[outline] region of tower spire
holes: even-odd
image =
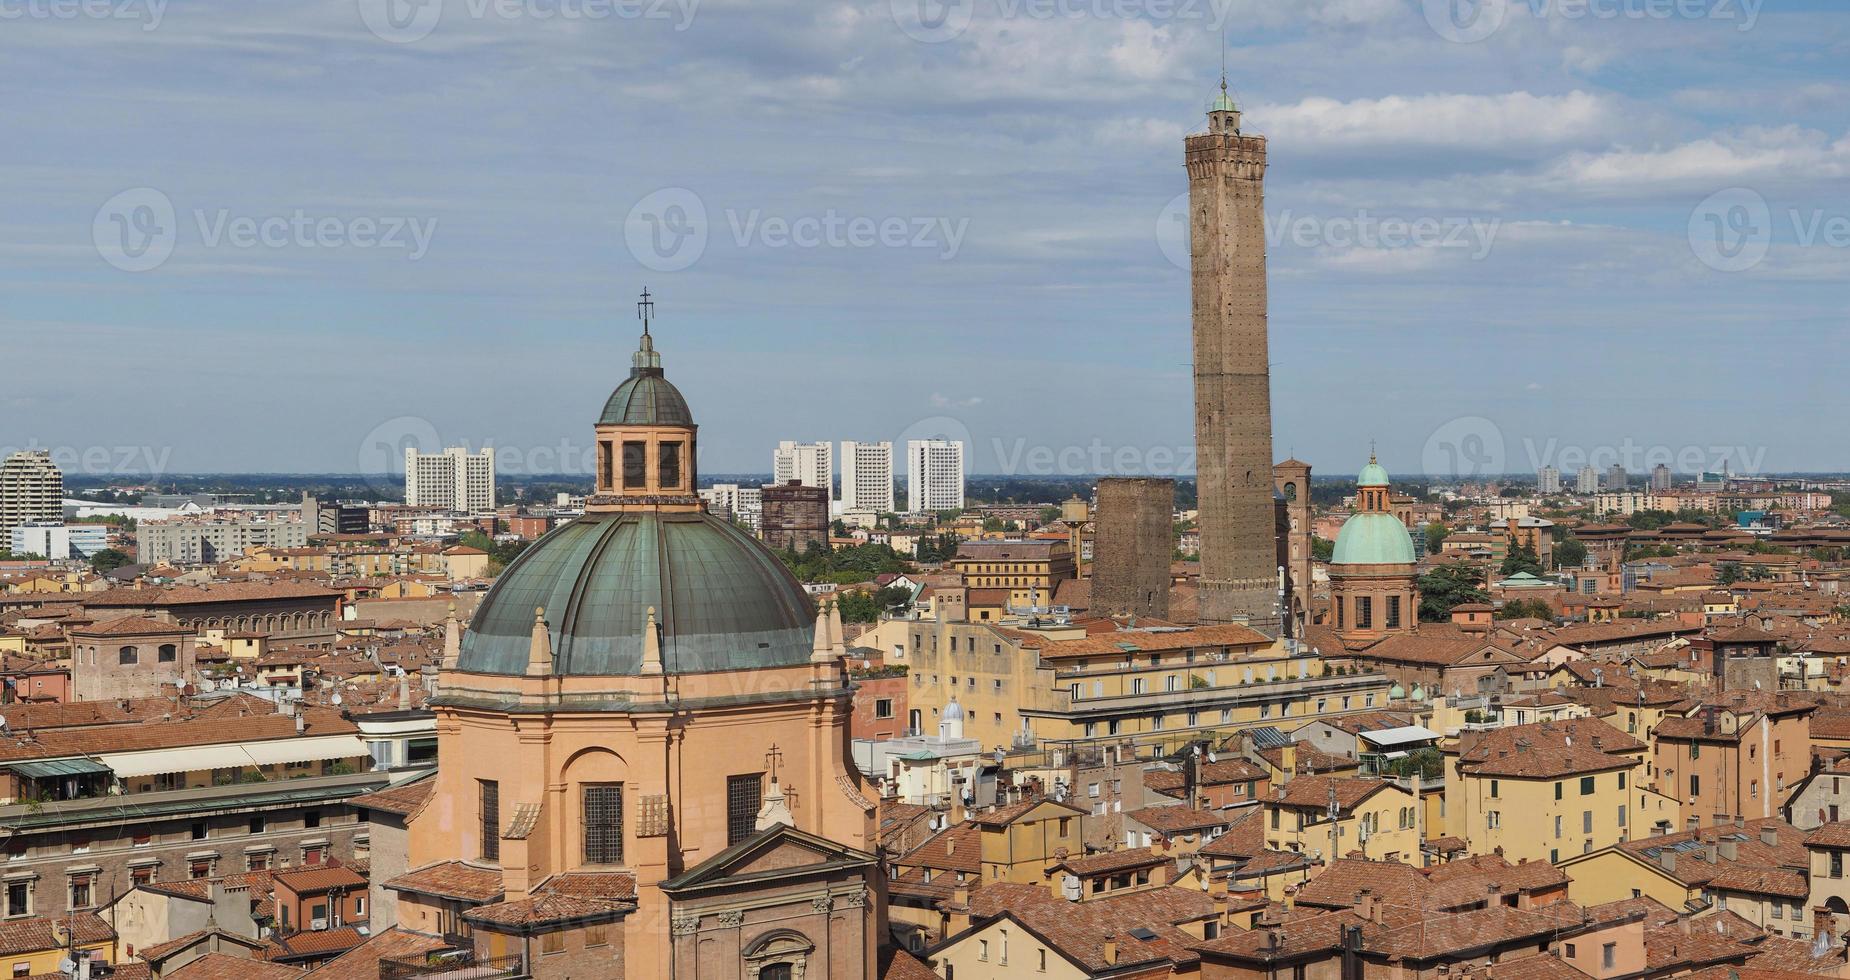
[[[642,321],[643,327],[638,349],[632,359],[633,373],[648,370],[659,372],[661,368],[660,355],[653,347],[650,329],[653,314],[654,300],[646,285],[637,304],[638,318]]]

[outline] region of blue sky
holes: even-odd
[[[627,368],[641,287],[658,297],[658,348],[702,424],[704,470],[766,470],[775,440],[968,436],[974,472],[1156,471],[1186,468],[1192,433],[1187,276],[1166,220],[1185,187],[1180,145],[1213,95],[1223,47],[1247,128],[1268,136],[1275,445],[1333,473],[1357,469],[1372,439],[1392,472],[1504,469],[1590,460],[1777,471],[1850,468],[1843,365],[1850,347],[1850,10],[1824,0],[1476,0],[1373,0],[808,0],[169,0],[0,0],[10,97],[0,103],[0,354],[9,366],[0,445],[53,447],[91,471],[152,462],[170,472],[381,469],[404,442],[494,444],[517,471],[580,470],[595,413]]]

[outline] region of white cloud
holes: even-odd
[[[1715,190],[1732,183],[1783,179],[1812,180],[1850,176],[1850,136],[1833,139],[1823,132],[1790,125],[1774,128],[1751,128],[1740,133],[1711,136],[1665,148],[1641,149],[1624,148],[1571,154],[1550,169],[1550,182],[1585,190],[1608,193],[1629,193],[1672,188],[1707,187]]]
[[[1315,96],[1290,105],[1254,108],[1252,114],[1269,139],[1299,151],[1377,149],[1399,147],[1501,152],[1602,143],[1621,130],[1624,121],[1612,97],[1578,91],[1552,96],[1523,91],[1494,95],[1447,94],[1359,99],[1346,102]]]

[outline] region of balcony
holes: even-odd
[[[414,978],[430,978],[434,980],[498,980],[502,978],[521,978],[527,976],[522,955],[517,954],[495,958],[477,958],[471,950],[464,949],[430,954],[426,957],[413,959],[381,958],[379,962],[379,980],[410,980]]]

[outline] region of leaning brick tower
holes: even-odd
[[[1275,635],[1280,622],[1268,360],[1266,264],[1263,201],[1266,148],[1265,137],[1241,133],[1239,110],[1227,93],[1223,77],[1221,94],[1208,113],[1208,132],[1188,136],[1185,142],[1190,211],[1193,339],[1201,569],[1198,618],[1205,624],[1241,621]]]

